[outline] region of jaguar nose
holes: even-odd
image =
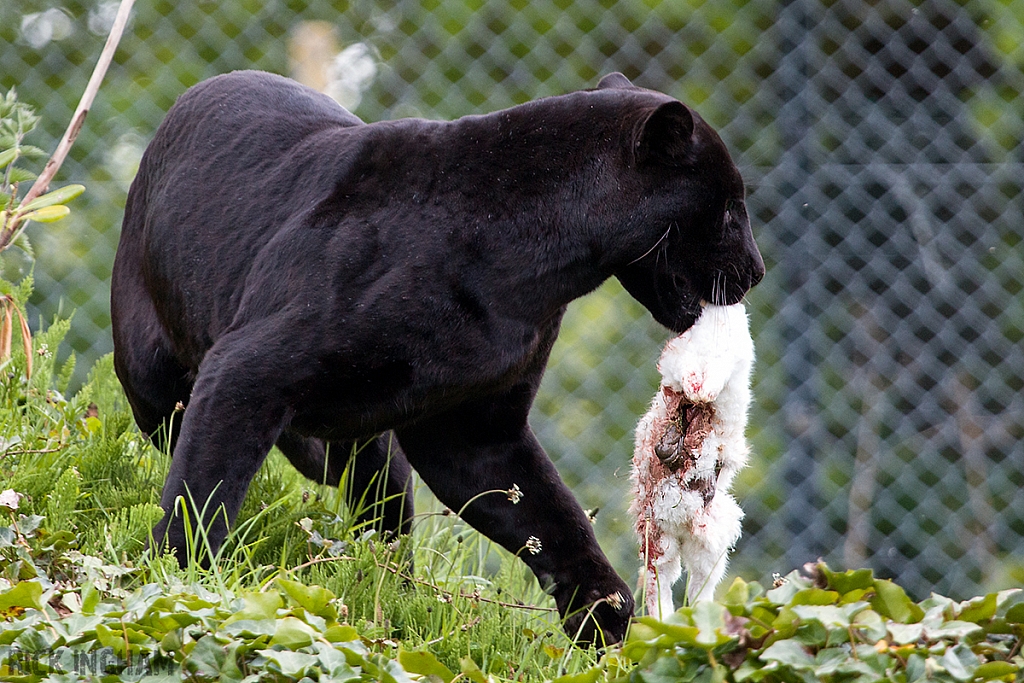
[[[751,257],[750,277],[748,289],[753,287],[760,283],[766,273],[765,264],[762,255],[755,245]]]

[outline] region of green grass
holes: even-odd
[[[297,682],[372,681],[554,681],[558,683],[706,681],[761,682],[1024,681],[1024,590],[1014,589],[959,602],[935,595],[915,604],[898,585],[875,578],[869,569],[834,572],[821,563],[793,572],[769,589],[737,579],[717,602],[684,607],[662,622],[646,617],[636,619],[624,644],[602,653],[572,647],[550,602],[523,564],[434,503],[424,505],[409,536],[387,543],[359,524],[338,490],[311,484],[274,452],[254,480],[238,520],[210,570],[193,561],[182,570],[171,556],[146,551],[150,530],[163,513],[156,504],[170,458],[156,451],[135,429],[108,356],[97,363],[81,391],[65,396],[74,359],[57,364],[54,354],[69,326],[58,320],[34,338],[35,372],[27,379],[22,351],[0,362],[0,680],[23,683],[85,681]],[[210,553],[198,532],[193,555],[202,558]],[[26,297],[30,283],[14,293],[20,302]]]
[[[234,528],[211,569],[203,569],[197,561],[180,570],[170,556],[155,556],[146,550],[149,531],[163,514],[157,504],[170,459],[138,434],[108,357],[99,360],[82,389],[69,397],[63,395],[74,359],[58,365],[53,354],[68,326],[59,320],[33,340],[39,353],[31,380],[24,378],[24,357],[17,352],[0,372],[0,487],[23,494],[17,514],[40,518],[37,542],[61,536],[74,557],[91,556],[93,564],[130,570],[106,581],[112,588],[128,592],[153,584],[172,590],[203,588],[228,602],[248,592],[264,591],[281,579],[321,586],[336,596],[339,624],[351,625],[371,651],[393,659],[402,651],[427,650],[451,671],[475,667],[504,679],[541,680],[594,667],[598,653],[572,647],[561,627],[552,601],[521,562],[492,544],[422,492],[417,494],[428,510],[416,515],[411,536],[386,544],[371,530],[360,526],[344,504],[342,492],[305,480],[274,450],[254,480]],[[69,569],[60,576],[81,593],[80,571]],[[209,553],[198,532],[194,555],[203,558]]]

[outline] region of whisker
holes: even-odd
[[[649,249],[644,254],[630,262],[626,265],[631,265],[641,260],[650,254],[661,245],[668,236],[672,228],[672,223],[670,223],[666,231],[658,241]]]

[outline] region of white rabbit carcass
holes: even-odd
[[[740,536],[743,512],[728,491],[737,472],[746,464],[749,448],[745,436],[748,409],[751,401],[750,376],[755,353],[743,304],[727,306],[707,305],[695,325],[666,344],[657,367],[663,379],[650,409],[637,426],[632,472],[633,498],[630,510],[636,519],[648,615],[663,618],[673,611],[672,586],[679,580],[684,565],[688,575],[687,597],[691,603],[710,598],[725,572],[728,554]]]

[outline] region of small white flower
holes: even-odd
[[[23,495],[11,489],[7,489],[0,493],[0,506],[9,508],[11,510],[17,510],[19,506],[19,502]]]
[[[539,538],[534,536],[530,536],[527,540],[525,546],[528,551],[532,554],[535,555],[540,553],[542,549],[542,544]]]
[[[510,489],[506,491],[508,498],[508,500],[514,504],[518,504],[522,499],[523,495],[521,490],[515,482]]]

